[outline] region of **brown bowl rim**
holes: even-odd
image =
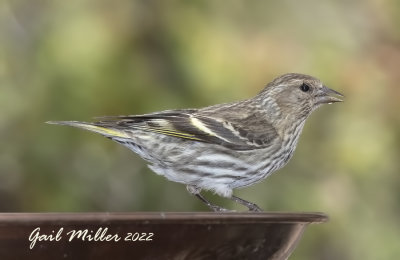
[[[41,223],[103,223],[140,222],[144,224],[166,224],[170,223],[189,224],[222,223],[220,224],[231,223],[241,224],[262,223],[301,223],[305,224],[312,223],[320,223],[327,222],[329,219],[326,214],[319,212],[228,212],[224,213],[214,212],[110,212],[66,213],[53,212],[51,213],[0,213],[0,225],[4,224]]]

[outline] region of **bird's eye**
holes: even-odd
[[[300,90],[304,92],[308,92],[310,90],[310,86],[304,83],[300,86]]]

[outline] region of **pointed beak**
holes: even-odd
[[[322,88],[318,90],[315,96],[316,100],[316,104],[324,104],[328,103],[329,104],[337,102],[342,102],[344,97],[344,95],[336,91],[326,87],[327,86],[323,86]]]

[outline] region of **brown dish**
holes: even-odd
[[[269,212],[257,213],[214,213],[196,212],[180,213],[147,212],[143,213],[0,213],[0,259],[179,259],[287,259],[298,243],[306,226],[311,223],[319,223],[327,221],[327,216],[320,213],[273,213]]]

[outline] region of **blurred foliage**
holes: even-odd
[[[309,228],[292,259],[393,259],[400,254],[400,162],[400,87],[400,2],[392,0],[342,1],[228,1],[131,1],[83,0],[79,1],[14,0],[0,2],[0,125],[1,143],[0,166],[0,211],[178,211],[207,210],[198,200],[188,195],[184,186],[170,182],[150,171],[142,160],[125,148],[97,135],[76,129],[46,125],[47,120],[90,120],[94,116],[144,113],[167,109],[203,106],[251,97],[273,78],[287,72],[299,72],[319,77],[327,85],[345,94],[347,102],[321,108],[308,120],[294,157],[288,165],[266,181],[249,188],[236,191],[238,195],[255,202],[267,210],[288,211],[325,211],[331,218],[329,223]],[[237,207],[232,203],[207,193],[211,199],[228,207]]]

